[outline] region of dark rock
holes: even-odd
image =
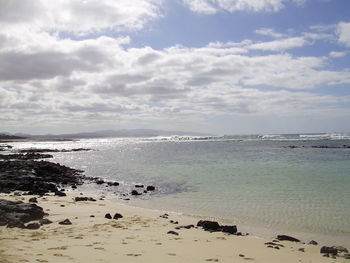
[[[16,228],[14,227],[21,228],[25,228],[25,226],[23,222],[19,220],[11,220],[13,221],[9,221],[7,224],[7,227],[10,228]]]
[[[25,203],[21,202],[17,202],[0,199],[0,221],[2,226],[6,225],[9,227],[17,227],[24,228],[24,223],[30,222],[30,221],[42,219],[45,215],[43,209],[35,204]]]
[[[72,190],[73,189],[77,189],[77,187],[74,183],[73,185],[71,185]]]
[[[147,186],[146,190],[149,191],[155,191],[155,186]]]
[[[92,218],[96,217],[94,215],[90,215],[91,219]]]
[[[33,197],[29,199],[29,202],[36,203],[38,202],[36,197]]]
[[[166,213],[160,216],[162,218],[168,219],[169,215]]]
[[[298,251],[305,252],[305,248],[299,248]]]
[[[350,259],[350,254],[347,253],[342,256],[346,259]]]
[[[318,245],[318,242],[317,242],[313,240],[312,240],[307,244],[312,245]]]
[[[273,242],[267,242],[263,244],[270,246],[268,245],[273,246],[284,247],[284,245]]]
[[[278,250],[281,249],[277,246],[276,246],[273,248]]]
[[[105,214],[105,218],[108,219],[112,219],[112,217],[110,213],[106,213],[108,214]]]
[[[219,225],[219,223],[215,221],[200,220],[197,224],[198,227],[202,227],[205,231],[214,232],[221,231],[225,233],[231,234],[242,235],[242,233],[241,232],[237,232],[237,226],[234,225],[230,226],[227,225],[223,226]]]
[[[278,235],[277,238],[278,240],[283,241],[299,242],[300,242],[300,240],[296,238],[286,235]]]
[[[141,195],[138,191],[134,190],[132,190],[131,195],[138,196],[136,195]]]
[[[96,184],[100,185],[105,183],[105,181],[101,179],[99,179],[95,181],[96,183]]]
[[[178,221],[170,220],[169,222],[173,224],[178,224]]]
[[[237,226],[233,225],[231,226],[225,225],[227,226],[222,226],[221,229],[222,229],[221,231],[225,233],[233,234],[237,233]]]
[[[95,202],[97,200],[91,197],[75,197],[75,201],[77,202],[82,201],[91,201]]]
[[[324,246],[322,247],[321,248],[320,253],[324,254],[328,254],[337,255],[338,251],[335,247],[330,247]]]
[[[172,231],[168,231],[167,234],[177,235],[178,237],[179,233],[176,232],[171,230]]]
[[[120,214],[120,213],[116,213],[113,218],[114,219],[119,219],[124,217]]]
[[[112,186],[119,186],[119,183],[117,182],[107,182],[107,185]]]
[[[38,223],[31,223],[27,225],[26,228],[27,229],[36,230],[34,229],[39,229],[40,228],[40,224]]]
[[[174,228],[178,230],[183,229],[189,229],[194,228],[194,225],[185,225],[183,226],[178,226]]]
[[[239,257],[245,257],[245,255],[241,254],[239,254]]]
[[[71,221],[68,219],[66,219],[60,222],[58,223],[61,225],[72,225]]]
[[[142,184],[138,185],[135,185],[136,188],[144,188],[144,185],[140,185]]]
[[[242,233],[241,232],[237,232],[236,235],[238,236],[242,236]]]
[[[54,163],[44,161],[22,160],[11,160],[0,162],[0,192],[23,191],[28,192],[28,194],[39,195],[43,195],[49,192],[58,192],[57,185],[67,182],[74,184],[81,184],[82,180],[81,171],[73,169]]]
[[[46,218],[42,218],[44,219],[39,220],[39,222],[41,225],[45,225],[53,223],[52,221]]]
[[[333,246],[336,250],[337,248],[338,253],[348,253],[348,251],[345,247],[341,246]]]
[[[206,231],[212,232],[221,231],[221,228],[219,224],[217,223],[219,222],[214,221],[200,220],[197,224],[198,227],[201,227]]]
[[[59,196],[62,197],[67,195],[65,193],[60,191],[56,191],[55,194],[55,196]]]

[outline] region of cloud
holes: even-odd
[[[255,30],[255,33],[260,35],[269,36],[275,38],[281,38],[285,36],[284,34],[276,32],[274,29],[270,28],[263,28]]]
[[[65,0],[59,0],[55,1],[47,0],[39,0],[35,1],[27,0],[16,1],[8,0],[4,0],[0,2],[0,25],[5,26],[13,25],[22,26],[43,30],[64,31],[76,34],[85,34],[99,31],[106,29],[123,30],[127,29],[137,30],[143,28],[148,22],[161,16],[159,9],[163,0],[120,0],[116,1],[110,0],[79,0],[75,1]]]
[[[132,42],[126,32],[115,34],[119,37],[104,36],[103,30],[140,30],[151,20],[160,17],[159,10],[161,1],[152,0],[118,1],[34,1],[23,0],[22,5],[17,1],[2,1],[0,11],[0,98],[1,124],[16,125],[20,122],[31,127],[45,124],[54,126],[75,125],[82,126],[92,122],[98,127],[106,124],[166,121],[171,123],[195,120],[204,120],[209,117],[228,115],[260,116],[270,114],[289,115],[331,110],[340,112],[350,100],[346,97],[317,94],[317,88],[350,84],[350,69],[335,69],[329,65],[329,57],[297,56],[285,52],[291,49],[312,44],[322,38],[319,31],[305,32],[319,35],[290,36],[267,28],[255,30],[257,34],[273,37],[273,41],[259,42],[248,39],[240,42],[213,42],[201,47],[188,47],[175,44],[163,49],[148,47],[131,47]],[[279,11],[285,1],[208,1],[186,1],[205,14],[222,10],[233,12],[238,10],[261,11]],[[92,32],[100,33],[81,38],[76,36]],[[338,57],[344,54],[331,52],[330,57]],[[344,40],[344,33],[339,32],[339,39]]]
[[[333,58],[338,58],[343,57],[349,54],[349,52],[345,51],[341,52],[337,51],[333,51],[329,53],[329,56]]]
[[[304,0],[294,0],[290,1],[286,0],[182,0],[183,2],[191,11],[204,14],[214,14],[220,11],[226,11],[232,13],[238,11],[261,12],[275,12],[279,11],[285,7],[284,2],[291,2],[295,3],[299,5],[303,4]]]
[[[350,23],[342,22],[337,25],[337,32],[339,39],[338,38],[339,43],[340,43],[348,47],[350,47]]]
[[[308,42],[305,38],[301,37],[291,37],[293,38],[288,38],[276,40],[268,42],[266,42],[256,43],[249,46],[250,49],[262,50],[269,51],[282,51],[294,48],[302,47],[309,43]]]

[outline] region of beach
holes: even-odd
[[[99,200],[99,196],[92,196],[96,201],[89,201],[75,202],[74,198],[81,195],[77,192],[71,191],[64,197],[59,197],[52,195],[46,195],[37,199],[39,205],[50,215],[46,217],[53,222],[36,230],[0,227],[1,263],[16,262],[245,262],[249,261],[262,262],[349,262],[344,258],[324,257],[320,252],[321,246],[285,241],[274,241],[277,246],[269,247],[264,244],[272,241],[251,235],[245,236],[239,236],[217,232],[211,233],[200,228],[183,229],[175,229],[175,227],[196,224],[201,218],[192,217],[179,214],[133,207],[106,200]],[[33,196],[16,196],[12,194],[1,194],[0,199],[27,201]],[[108,219],[104,217],[108,213],[112,214],[119,213],[124,217],[117,219]],[[57,223],[69,218],[72,225],[61,225]],[[169,218],[159,217],[167,213]],[[176,233],[167,233],[172,230]]]

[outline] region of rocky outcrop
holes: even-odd
[[[43,195],[49,192],[60,192],[57,186],[64,185],[73,185],[82,184],[83,177],[81,174],[82,171],[77,170],[58,164],[45,161],[38,161],[26,160],[24,161],[17,160],[13,161],[0,161],[0,192],[8,193],[16,190],[25,191],[31,194]]]
[[[43,209],[35,204],[25,203],[19,201],[17,202],[0,199],[0,225],[4,226],[13,227],[19,227],[24,228],[25,226],[24,224],[31,221],[43,219],[45,215]]]

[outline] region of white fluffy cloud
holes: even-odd
[[[156,50],[150,47],[136,48],[128,48],[128,37],[114,39],[109,37],[85,40],[77,40],[61,39],[52,35],[28,31],[27,35],[11,36],[12,45],[0,48],[0,63],[5,66],[0,69],[0,87],[2,116],[16,123],[20,118],[22,122],[69,123],[79,120],[83,123],[92,121],[99,122],[154,120],[177,120],[224,114],[280,114],[295,114],[316,109],[327,104],[332,109],[350,100],[349,98],[314,94],[309,91],[322,85],[350,84],[350,70],[334,71],[326,69],[327,58],[309,57],[295,57],[289,54],[271,54],[256,56],[250,56],[249,51],[255,44],[251,41],[244,41],[240,43],[212,43],[201,48],[189,48],[181,46],[174,46],[161,50]],[[269,87],[268,91],[261,90],[260,87]],[[40,44],[36,45],[37,38],[41,38]]]
[[[79,34],[84,34],[105,29],[123,30],[124,29],[141,29],[147,22],[160,16],[159,9],[159,5],[163,0],[120,0],[116,1],[110,0],[77,0],[73,1],[67,0],[58,0],[54,1],[50,0],[2,0],[0,3],[0,23],[3,25],[10,25],[23,26],[32,28],[56,31],[64,31]]]
[[[93,125],[131,122],[138,123],[163,121],[204,120],[207,116],[234,115],[288,115],[331,110],[341,112],[345,104],[350,102],[350,98],[317,94],[312,91],[320,87],[350,84],[350,69],[330,70],[328,57],[296,56],[285,52],[289,50],[311,44],[318,39],[322,39],[320,34],[311,36],[312,32],[298,36],[289,36],[267,28],[254,31],[259,34],[272,37],[273,41],[261,42],[246,40],[239,42],[214,42],[202,47],[193,48],[177,45],[158,50],[151,47],[131,48],[132,41],[125,31],[117,37],[104,36],[103,29],[134,30],[143,28],[149,21],[160,17],[159,11],[161,0],[109,1],[68,1],[30,0],[12,1],[0,1],[0,122],[8,126],[21,124],[34,127],[43,123],[57,127],[74,123],[80,127],[93,123]],[[220,8],[232,12],[236,10],[267,11],[276,11],[283,7],[283,1],[276,0],[264,1],[219,1],[186,1],[205,13],[217,12]],[[340,24],[338,28],[339,42],[347,44],[346,25]],[[98,37],[78,39],[77,35],[99,32]],[[329,57],[341,57],[340,53],[332,52]]]
[[[276,12],[284,8],[286,2],[292,2],[301,5],[306,1],[302,0],[182,0],[185,5],[194,12],[206,14],[213,14],[223,10],[229,12],[243,11],[260,12]]]
[[[348,47],[350,47],[350,23],[342,22],[337,25],[337,32],[339,37],[338,42]]]

